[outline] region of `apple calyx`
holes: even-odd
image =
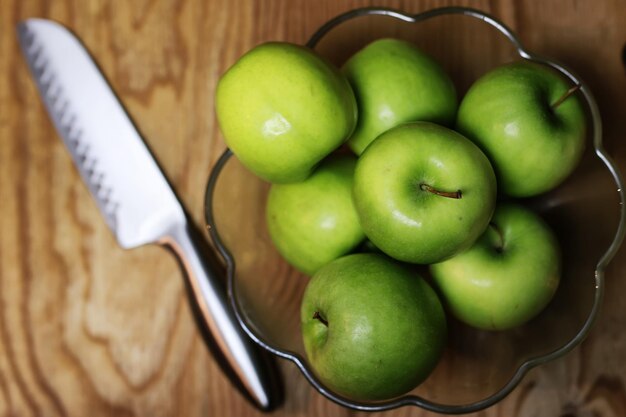
[[[453,191],[455,192],[450,192],[438,190],[431,186],[423,183],[419,185],[419,187],[422,191],[426,191],[439,196],[456,199],[460,199],[462,198],[462,194],[461,190]]]
[[[504,237],[502,231],[495,223],[491,222],[490,221],[489,225],[496,233],[498,237],[498,242],[495,246],[495,251],[500,254],[504,251]]]
[[[315,311],[312,317],[313,319],[317,319],[318,320],[327,327],[328,327],[328,321],[322,317],[320,313],[317,311]]]
[[[552,110],[556,110],[556,108],[560,105],[568,98],[582,87],[581,86],[580,84],[577,84],[567,90],[563,95],[552,104],[551,105]]]

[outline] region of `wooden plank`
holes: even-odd
[[[326,20],[348,9],[375,4],[416,12],[443,5],[469,5],[495,14],[516,30],[529,49],[569,64],[588,82],[598,99],[605,125],[606,146],[623,170],[626,165],[626,146],[622,143],[626,125],[626,75],[621,55],[626,39],[626,9],[620,0],[584,1],[515,2],[511,0],[443,1],[299,1],[192,0],[84,1],[2,0],[0,12],[0,415],[100,416],[259,415],[230,386],[204,348],[191,319],[176,261],[159,247],[147,247],[128,252],[118,249],[48,120],[18,50],[13,27],[21,19],[34,16],[53,18],[77,32],[98,60],[195,220],[201,224],[204,187],[211,168],[224,148],[215,120],[213,96],[218,76],[250,47],[270,39],[302,43]],[[626,291],[623,250],[607,271],[608,289],[601,316],[590,338],[566,357],[532,372],[507,399],[476,416],[626,416],[626,317],[622,294]],[[361,415],[333,404],[314,391],[291,364],[280,363],[288,389],[284,406],[273,414],[283,416],[325,415],[332,416]],[[471,51],[479,61],[494,51],[482,50],[472,39],[461,40],[456,53]],[[423,410],[403,408],[386,415],[432,416]]]

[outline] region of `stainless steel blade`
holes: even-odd
[[[187,220],[185,212],[132,122],[99,69],[80,41],[64,27],[52,21],[41,19],[28,19],[18,26],[18,35],[20,44],[49,114],[106,221],[122,247],[130,248],[149,243],[160,243],[168,246],[179,256],[186,271],[187,284],[196,316],[200,320],[201,332],[210,347],[216,347],[220,364],[239,389],[260,409],[269,410],[277,405],[282,395],[275,370],[266,352],[262,352],[240,327],[228,302],[223,283],[215,267],[207,258],[207,246]]]
[[[42,19],[30,19],[20,24],[18,30],[19,40],[44,102],[57,130],[68,148],[81,175],[88,186],[107,222],[122,247],[129,248],[155,241],[164,236],[172,224],[184,222],[185,217],[182,209],[174,194],[131,121],[89,54],[78,40],[61,25]]]

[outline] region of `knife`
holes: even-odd
[[[281,397],[277,373],[267,353],[261,351],[240,327],[228,302],[224,285],[215,262],[210,261],[208,245],[195,228],[119,100],[82,43],[65,27],[52,21],[43,19],[27,19],[17,26],[19,43],[49,115],[69,151],[78,170],[120,246],[128,250],[151,242],[166,246],[179,257],[185,273],[186,284],[195,318],[199,320],[200,329],[208,345],[215,354],[222,368],[237,388],[261,410],[270,410],[276,406]]]

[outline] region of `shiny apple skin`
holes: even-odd
[[[273,184],[269,191],[266,208],[266,220],[270,236],[276,248],[289,263],[305,274],[312,275],[322,266],[354,250],[365,238],[352,199],[352,188],[356,158],[350,154],[332,156],[324,160],[308,178],[302,182],[285,184]]]
[[[270,42],[255,47],[239,59],[219,80],[216,92],[216,111],[220,128],[227,145],[246,167],[261,178],[274,183],[298,182],[308,177],[317,164],[345,141],[354,129],[357,117],[356,101],[349,83],[340,71],[307,47],[281,42]]]
[[[429,122],[416,122],[402,125],[386,132],[370,145],[358,160],[355,175],[353,195],[360,221],[366,235],[376,247],[393,258],[410,263],[429,264],[449,258],[470,247],[486,228],[495,208],[497,187],[494,172],[487,158],[477,146],[458,133],[444,127]],[[453,192],[461,191],[461,198],[442,197],[422,189],[423,183],[441,191]]]
[[[499,205],[494,214],[492,224],[469,250],[447,261],[430,266],[432,276],[450,312],[460,320],[474,327],[487,330],[505,330],[522,325],[540,313],[553,297],[560,282],[561,261],[558,241],[549,227],[538,215],[519,205],[509,203]]]
[[[404,40],[385,38],[370,43],[350,58],[342,68],[354,90],[357,99],[359,115],[357,127],[347,143],[358,156],[377,137],[385,131],[405,122],[416,121],[429,121],[449,126],[454,124],[458,104],[455,86],[443,69],[436,61],[413,44]]]
[[[404,394],[423,382],[436,366],[444,350],[447,336],[447,327],[445,314],[439,298],[426,281],[409,268],[381,254],[355,254],[340,258],[321,268],[309,282],[304,295],[301,310],[301,323],[304,344],[308,359],[316,374],[324,384],[336,392],[353,400],[364,401],[386,400]]]
[[[585,148],[586,128],[586,117],[579,93],[575,93],[556,106],[552,106],[574,85],[554,70],[543,65],[527,62],[514,62],[497,68],[486,74],[473,84],[460,104],[457,121],[457,130],[475,142],[492,161],[501,192],[513,197],[528,197],[538,195],[551,190],[567,178],[577,165]]]

